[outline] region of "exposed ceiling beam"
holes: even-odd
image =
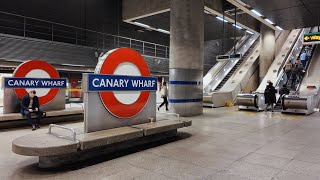
[[[238,8],[245,12],[259,21],[269,27],[274,30],[278,30],[275,26],[267,22],[266,20],[259,16],[254,13],[247,7],[250,7],[241,1],[235,0],[226,0]]]

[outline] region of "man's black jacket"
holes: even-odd
[[[20,109],[22,114],[24,110],[27,110],[27,112],[29,108],[28,107],[30,103],[30,97],[28,93],[27,95],[26,95],[21,99],[20,104]],[[39,108],[39,104],[38,97],[36,96],[33,97],[33,102],[32,109]]]

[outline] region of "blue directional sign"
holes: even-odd
[[[153,77],[135,76],[110,75],[96,74],[89,74],[88,79],[88,90],[91,91],[156,91],[157,89],[157,78]]]
[[[7,88],[66,88],[66,79],[62,79],[58,78],[59,79],[51,78],[17,78],[11,77],[13,78],[4,78],[4,87]]]

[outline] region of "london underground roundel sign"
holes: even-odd
[[[89,91],[99,91],[100,99],[107,110],[113,115],[119,118],[130,118],[140,113],[147,103],[149,97],[150,91],[155,91],[157,88],[157,79],[153,77],[150,77],[150,73],[147,65],[143,57],[137,52],[128,48],[120,48],[109,52],[104,56],[100,60],[96,68],[95,74],[89,74]]]
[[[19,99],[26,95],[31,89],[37,88],[36,92],[39,99],[39,104],[42,105],[46,104],[53,100],[57,94],[60,89],[57,88],[66,87],[66,81],[61,79],[58,73],[54,67],[48,63],[44,61],[38,60],[31,60],[23,63],[16,68],[13,74],[13,78],[9,78],[6,81],[6,86],[12,86],[15,92]]]

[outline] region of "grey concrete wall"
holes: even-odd
[[[288,30],[284,30],[286,31],[281,31],[281,35],[280,33],[279,37],[277,34],[278,33],[280,32],[279,30],[276,34],[276,38],[277,36],[278,38],[276,39],[275,50],[275,57],[279,54],[282,47],[288,37],[290,33],[290,31]]]
[[[263,24],[262,23],[260,30],[261,30],[260,33],[261,34],[260,39],[261,46],[260,47],[260,56],[259,75],[259,81],[261,82],[267,73],[270,66],[274,60],[275,56],[275,31],[272,29]]]
[[[259,83],[259,68],[256,68],[256,69],[253,74],[250,78],[249,80],[250,84],[249,82],[246,87],[244,89],[242,93],[250,93],[256,91],[257,87],[258,89]]]

